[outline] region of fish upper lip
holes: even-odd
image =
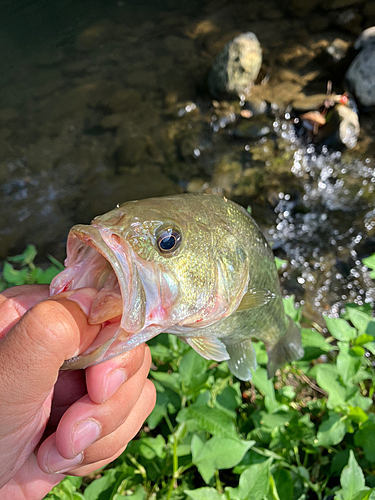
[[[123,307],[121,323],[119,328],[121,328],[130,334],[138,332],[140,328],[134,328],[127,319],[132,310],[135,297],[131,297],[129,288],[131,285],[130,280],[131,272],[128,261],[131,257],[126,242],[123,242],[123,251],[128,253],[127,258],[121,259],[121,262],[115,251],[111,247],[106,240],[113,231],[109,228],[99,226],[82,224],[73,226],[69,232],[67,244],[67,257],[65,261],[65,266],[68,273],[70,268],[76,270],[76,272],[85,267],[85,260],[79,261],[79,253],[82,247],[81,241],[86,246],[90,247],[103,256],[112,268],[117,278],[121,293]],[[72,272],[73,282],[72,286],[63,290],[59,287],[59,283],[56,278],[52,281],[50,290],[52,295],[67,290],[74,289],[74,272]]]

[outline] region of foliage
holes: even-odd
[[[166,500],[375,500],[375,412],[372,406],[375,387],[374,359],[375,353],[375,320],[369,305],[347,304],[342,318],[324,318],[326,329],[314,324],[309,326],[303,317],[301,308],[295,309],[293,297],[284,301],[287,313],[304,326],[301,331],[305,354],[304,358],[286,366],[268,381],[266,370],[267,355],[263,344],[259,341],[255,346],[259,366],[249,383],[240,382],[230,373],[225,362],[219,363],[205,360],[175,336],[162,334],[150,342],[155,369],[150,373],[157,390],[157,403],[142,432],[113,464],[84,479],[68,477],[45,498],[56,500],[118,500],[122,498]],[[20,271],[28,267],[28,277],[34,271],[30,266],[35,256],[27,257],[24,252]]]
[[[2,274],[0,278],[0,292],[10,286],[26,284],[49,284],[53,278],[55,276],[62,270],[64,269],[63,265],[50,255],[48,257],[51,263],[47,268],[43,269],[35,265],[34,262],[37,252],[34,245],[28,245],[23,253],[12,257],[8,257],[3,264]]]

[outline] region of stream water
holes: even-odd
[[[0,258],[23,250],[25,243],[35,243],[41,256],[49,252],[62,260],[68,227],[111,209],[118,201],[184,192],[213,192],[226,195],[250,208],[278,256],[288,261],[280,276],[286,294],[294,293],[305,304],[307,315],[316,321],[323,310],[338,315],[345,301],[375,303],[375,288],[361,259],[375,252],[375,215],[374,112],[361,113],[361,132],[356,149],[340,152],[317,146],[298,136],[288,113],[288,103],[297,96],[325,92],[327,80],[332,79],[335,92],[343,92],[343,76],[349,63],[330,59],[327,49],[337,37],[349,46],[374,18],[364,16],[364,2],[328,11],[320,6],[308,12],[306,2],[210,1],[97,1],[4,0],[0,7],[0,217]],[[241,101],[212,99],[207,88],[207,76],[215,58],[226,42],[245,30],[256,33],[263,49],[263,67],[249,100],[255,107],[265,99],[269,104],[265,112],[247,121],[240,117]],[[357,13],[357,26],[346,26],[337,20],[349,7]]]

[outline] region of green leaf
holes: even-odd
[[[27,245],[26,248],[23,253],[20,254],[12,257],[8,257],[7,260],[11,262],[19,263],[24,265],[28,265],[32,264],[35,258],[37,253],[36,249],[34,245]]]
[[[46,270],[42,270],[39,268],[37,268],[39,272],[39,275],[37,279],[37,283],[40,284],[50,284],[52,280],[61,270],[54,266],[49,266]]]
[[[375,462],[375,419],[374,415],[370,415],[370,416],[364,423],[360,425],[360,429],[355,433],[354,440],[356,445],[363,447],[364,452],[367,459],[371,462]]]
[[[184,493],[193,500],[225,500],[226,498],[225,494],[220,494],[216,489],[207,487],[202,487],[204,488],[199,488],[195,490],[185,490]]]
[[[128,445],[127,452],[133,455],[139,454],[148,460],[152,460],[156,457],[160,458],[164,458],[166,454],[166,444],[163,436],[159,434],[157,437],[146,437],[136,440],[134,440]]]
[[[179,372],[181,376],[182,383],[188,388],[193,389],[202,385],[205,383],[208,377],[207,369],[206,360],[197,353],[191,348],[182,358],[179,367]]]
[[[369,490],[366,486],[365,489],[360,491],[355,495],[354,500],[371,500],[375,499],[374,490]]]
[[[365,488],[365,481],[363,473],[354,456],[353,450],[350,450],[349,459],[348,464],[344,468],[341,474],[340,478],[341,490],[339,490],[340,495],[343,500],[354,500],[356,494]]]
[[[374,339],[373,335],[363,334],[361,335],[355,339],[354,344],[357,346],[361,346],[368,343],[373,341]]]
[[[369,323],[373,322],[371,317],[370,317],[365,313],[357,309],[352,308],[348,308],[348,313],[350,320],[357,329],[358,330],[360,334],[368,333],[372,334],[367,330]]]
[[[216,437],[212,438],[204,444],[196,434],[192,440],[192,461],[197,467],[199,472],[206,483],[209,483],[214,474],[214,470],[226,469],[231,468],[238,464],[242,459],[247,451],[255,444],[255,441],[245,441]]]
[[[330,412],[329,418],[323,422],[319,427],[317,435],[317,442],[315,443],[317,446],[321,446],[328,447],[339,444],[343,439],[346,433],[346,426],[340,415],[336,413]]]
[[[372,256],[362,259],[363,264],[367,267],[372,270],[370,273],[370,277],[373,279],[375,279],[375,254],[370,255]]]
[[[320,364],[315,366],[311,372],[315,373],[317,382],[320,387],[328,393],[328,407],[332,409],[338,406],[344,406],[347,400],[348,400],[358,391],[358,387],[347,387],[340,381],[338,372],[335,366],[326,364]]]
[[[319,358],[323,354],[328,352],[332,350],[332,346],[320,333],[316,331],[311,329],[307,329],[303,328],[301,331],[301,336],[302,344],[304,348],[305,352],[303,359],[308,361]]]
[[[330,475],[335,476],[340,476],[343,469],[347,464],[349,459],[349,449],[344,449],[346,450],[340,451],[334,455],[331,464],[330,471]]]
[[[233,500],[262,500],[267,493],[268,492],[270,476],[270,466],[273,459],[269,459],[259,464],[252,465],[241,474],[238,487],[234,488],[228,487],[224,489],[229,492],[230,498]]]
[[[352,407],[354,406],[349,406],[349,411],[348,415],[352,421],[356,422],[357,423],[363,423],[368,420],[368,416],[364,410],[358,406]]]
[[[85,500],[100,500],[103,498],[109,498],[112,487],[116,484],[116,476],[120,473],[115,469],[109,469],[104,476],[100,478],[95,480],[88,485],[84,492],[84,496]]]
[[[277,490],[280,500],[289,500],[293,498],[294,492],[293,482],[291,474],[288,470],[281,468],[277,468],[273,473],[273,475]]]
[[[295,321],[297,322],[301,320],[302,316],[302,307],[295,308],[295,296],[293,295],[289,297],[284,299],[283,300],[283,301],[285,313]]]
[[[338,340],[343,341],[348,341],[352,340],[356,338],[357,334],[356,330],[350,326],[348,322],[343,319],[339,318],[331,318],[327,316],[324,316],[324,319],[329,332],[332,336]]]
[[[278,428],[284,427],[284,425],[290,422],[293,417],[292,412],[288,412],[278,411],[280,412],[275,412],[271,414],[264,412],[260,412],[262,419],[260,423],[264,429],[268,430],[272,430]]]
[[[151,374],[154,379],[162,383],[165,387],[169,388],[177,393],[181,393],[181,377],[179,373],[169,373],[158,371],[152,371]]]
[[[263,368],[259,367],[253,373],[252,381],[254,385],[265,397],[265,404],[267,411],[271,412],[280,406],[280,403],[276,400],[274,387],[272,381],[268,379],[267,370]]]
[[[3,276],[6,281],[7,282],[12,285],[21,285],[25,283],[27,277],[29,272],[28,269],[16,270],[13,267],[10,263],[6,262],[4,262],[3,269]]]
[[[64,265],[51,255],[49,253],[47,256],[50,261],[54,265],[52,266],[57,268],[59,272],[63,271],[65,269]]]
[[[180,411],[177,416],[177,421],[180,423],[193,418],[200,428],[212,434],[212,435],[224,438],[229,438],[236,439],[238,437],[233,419],[225,412],[215,408],[213,409],[206,406],[199,406],[191,405],[191,406]]]
[[[277,257],[275,257],[275,262],[277,270],[281,269],[281,268],[285,267],[285,266],[288,262],[288,261],[281,259]]]
[[[131,496],[125,495],[127,496],[121,496],[122,498],[126,498],[126,499],[130,498],[132,500],[146,500],[147,496],[147,493],[142,485],[137,485],[132,495]],[[114,500],[116,500],[120,497],[115,495],[113,499]]]
[[[350,349],[348,343],[340,342],[338,344],[340,351],[337,358],[337,370],[343,381],[346,384],[355,376],[359,369],[362,361],[361,357],[358,357],[354,351]]]
[[[240,389],[238,382],[233,386],[227,386],[220,395],[219,394],[216,400],[216,405],[219,409],[228,413],[231,418],[236,419],[237,415],[236,411],[242,401]]]

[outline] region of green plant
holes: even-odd
[[[203,359],[175,336],[162,334],[150,342],[154,365],[151,375],[157,390],[157,403],[140,435],[128,445],[127,449],[114,463],[92,475],[81,479],[68,477],[45,498],[56,500],[118,500],[122,498],[171,500],[375,500],[375,414],[373,404],[375,385],[374,361],[375,351],[375,320],[369,305],[347,304],[342,318],[324,317],[325,329],[315,324],[313,329],[304,318],[302,308],[296,308],[291,296],[284,301],[285,310],[294,320],[302,323],[302,340],[305,350],[305,358],[284,367],[273,380],[268,380],[266,371],[267,353],[261,341],[255,347],[259,366],[250,383],[239,382],[230,373],[225,362],[217,363]],[[21,262],[21,271],[29,265],[25,256]]]
[[[0,292],[11,286],[26,284],[49,284],[51,281],[64,267],[61,263],[51,256],[47,256],[51,263],[49,266],[44,269],[35,265],[34,262],[37,252],[34,245],[28,245],[23,253],[15,256],[6,258],[4,262],[0,279]]]

